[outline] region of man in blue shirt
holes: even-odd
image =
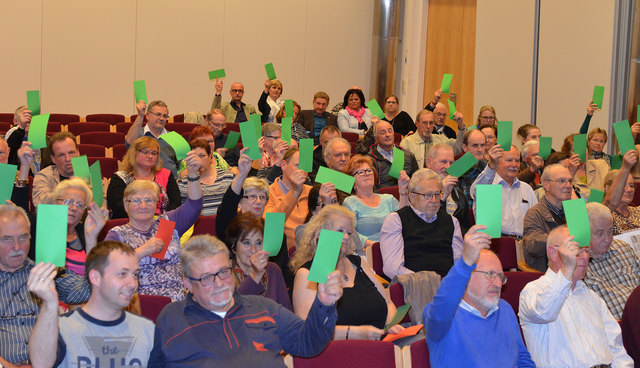
[[[326,111],[330,99],[328,94],[322,91],[314,93],[313,106],[313,110],[302,110],[299,117],[299,122],[305,129],[309,137],[314,139],[314,143],[315,145],[319,144],[321,130],[326,126],[337,126],[337,116]]]

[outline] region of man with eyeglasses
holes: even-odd
[[[32,330],[41,307],[37,300],[33,298],[28,289],[27,282],[29,274],[34,267],[34,263],[27,256],[30,246],[30,223],[27,215],[22,208],[10,205],[0,205],[0,364],[6,367],[17,365],[29,364],[29,356],[28,347]],[[69,304],[79,304],[87,301],[90,294],[90,288],[84,278],[63,268],[60,273],[53,275],[56,290],[62,301]]]
[[[225,148],[228,134],[222,133],[226,126],[225,114],[219,109],[212,109],[206,114],[205,123],[208,128],[212,130],[215,142],[216,152],[222,156],[229,165],[231,167],[238,167],[238,162],[240,155],[239,149],[237,145],[234,148],[230,149]]]
[[[552,230],[547,241],[547,256],[549,260],[549,267],[543,276],[527,284],[521,292],[519,302],[519,317],[526,344],[537,367],[634,367],[633,361],[627,354],[622,342],[620,325],[613,317],[604,301],[582,281],[589,266],[588,248],[580,248],[565,224]]]
[[[141,100],[136,103],[138,116],[128,131],[125,138],[125,144],[128,149],[138,137],[149,136],[158,140],[160,147],[160,157],[162,161],[163,167],[171,171],[175,179],[179,177],[177,172],[178,164],[176,155],[172,147],[164,140],[158,138],[163,134],[167,133],[165,126],[170,117],[167,104],[160,100],[154,100],[147,106],[145,102]],[[147,119],[147,123],[143,129],[142,125],[145,118]]]
[[[72,177],[74,173],[71,159],[79,156],[75,135],[69,132],[59,132],[51,136],[48,146],[50,157],[54,165],[51,165],[39,171],[34,177],[32,195],[32,200],[34,207],[41,203],[52,204],[54,200],[53,195],[54,189],[61,181]]]
[[[189,292],[185,300],[172,303],[165,307],[157,319],[154,346],[149,362],[149,367],[210,367],[217,366],[240,367],[265,367],[284,366],[281,350],[295,356],[313,356],[319,354],[333,338],[337,316],[335,304],[342,295],[341,275],[339,271],[332,272],[325,283],[318,284],[318,294],[305,321],[271,299],[260,296],[238,294],[232,274],[228,248],[221,241],[211,236],[202,235],[191,238],[185,245],[180,255],[185,285]]]
[[[439,101],[434,109],[433,113],[435,120],[435,126],[432,133],[437,134],[443,135],[450,139],[455,139],[457,136],[456,132],[450,127],[445,124],[448,114],[447,109],[444,104]],[[456,111],[454,117],[455,121],[460,125],[459,121],[462,121],[463,117],[461,113]]]
[[[383,270],[386,276],[390,278],[399,275],[422,271],[433,271],[444,277],[456,261],[461,257],[463,244],[459,221],[447,213],[441,205],[442,187],[438,174],[429,169],[420,169],[414,173],[409,182],[408,191],[409,205],[387,215],[383,223],[380,234],[380,247],[383,260]]]
[[[221,103],[221,94],[223,87],[223,81],[216,79],[215,87],[216,91],[212,104],[211,109],[220,109],[225,116],[226,122],[232,122],[239,123],[247,121],[250,115],[257,113],[255,107],[249,104],[245,104],[242,100],[245,91],[242,83],[236,82],[231,85],[230,94],[231,98],[230,102]]]
[[[489,250],[491,239],[489,235],[480,231],[487,228],[483,225],[473,225],[465,236],[461,259],[457,260],[440,285],[432,302],[425,307],[423,315],[431,366],[436,367],[536,367],[523,341],[514,311],[508,303],[500,298],[501,288],[507,281],[500,261],[496,254]]]
[[[545,168],[541,177],[541,180],[545,193],[539,202],[528,210],[524,218],[523,233],[523,239],[524,257],[527,264],[541,272],[545,272],[548,266],[546,251],[547,238],[551,230],[561,225],[566,223],[562,202],[566,200],[578,198],[575,193],[572,186],[572,176],[567,168],[559,164],[552,164]]]

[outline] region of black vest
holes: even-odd
[[[452,241],[454,230],[454,225],[451,216],[447,214],[445,209],[441,206],[436,220],[432,223],[428,223],[421,219],[413,210],[410,206],[406,206],[397,211],[402,223],[402,234],[404,241],[404,255],[405,261],[404,266],[413,271],[433,271],[444,277],[453,265],[453,258]]]

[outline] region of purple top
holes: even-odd
[[[274,262],[268,262],[265,275],[267,279],[268,288],[265,293],[264,285],[256,283],[250,276],[245,276],[243,283],[239,286],[237,290],[240,294],[247,295],[260,295],[271,299],[288,309],[293,311],[290,299],[287,291],[282,273],[279,267]]]
[[[136,249],[156,235],[159,223],[162,218],[176,222],[175,229],[164,259],[158,259],[150,256],[146,256],[140,259],[139,293],[145,295],[158,295],[167,296],[174,300],[182,300],[186,296],[182,281],[182,274],[180,264],[180,236],[198,220],[202,206],[202,199],[194,200],[188,199],[181,206],[156,218],[148,231],[141,232],[127,224],[112,228],[106,236],[105,240],[121,241]]]

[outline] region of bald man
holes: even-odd
[[[216,79],[215,87],[216,91],[212,104],[211,109],[219,109],[224,113],[226,122],[233,122],[238,123],[246,121],[249,119],[250,114],[255,114],[256,110],[254,106],[242,102],[245,90],[242,83],[236,82],[231,85],[230,92],[231,101],[229,102],[221,103],[221,94],[223,87],[223,81]]]
[[[372,157],[375,169],[378,171],[378,183],[375,185],[380,188],[398,185],[397,179],[388,175],[393,162],[393,147],[403,150],[394,144],[394,130],[391,124],[386,121],[380,121],[374,124],[373,128],[375,139],[375,144],[371,145],[368,155]],[[419,168],[413,154],[404,150],[404,169],[409,177]]]

